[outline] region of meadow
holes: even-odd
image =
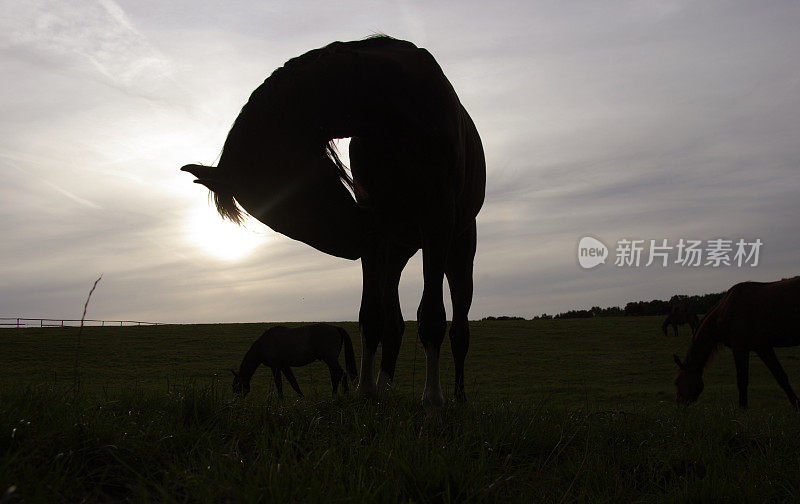
[[[659,316],[610,318],[471,322],[472,340],[466,368],[468,403],[449,403],[431,414],[418,401],[424,384],[424,353],[415,336],[416,324],[408,322],[392,395],[373,402],[349,394],[332,398],[327,368],[319,362],[294,371],[306,397],[299,400],[285,383],[283,400],[276,398],[270,371],[261,367],[253,377],[251,394],[244,400],[234,400],[230,390],[231,376],[250,344],[269,324],[182,325],[84,328],[77,346],[78,328],[0,329],[0,502],[160,501],[175,502],[795,502],[800,500],[800,419],[762,363],[752,356],[749,410],[738,409],[732,357],[727,349],[714,358],[704,376],[706,387],[697,404],[687,408],[674,405],[674,352],[684,357],[690,337],[685,325],[679,338],[662,336]],[[792,381],[800,384],[800,350],[778,348],[778,356]],[[445,395],[452,396],[452,363],[445,340],[442,366]],[[360,356],[360,340],[356,323],[339,323],[349,331]]]

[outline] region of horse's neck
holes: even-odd
[[[257,340],[249,349],[242,361],[239,370],[239,375],[241,379],[248,382],[261,362],[260,355],[260,340]]]
[[[267,105],[270,112],[267,122],[274,119],[277,131],[286,131],[288,121],[301,125],[314,125],[310,135],[322,134],[326,139],[359,136],[388,126],[385,113],[387,99],[397,98],[398,93],[386,89],[387,83],[375,77],[385,75],[385,68],[405,67],[409,73],[420,72],[419,78],[447,80],[443,75],[437,75],[434,69],[441,71],[431,57],[421,56],[418,48],[409,42],[389,39],[376,39],[349,43],[335,43],[294,58],[277,70],[252,94],[250,101]],[[392,105],[396,108],[406,106],[401,102]],[[391,82],[399,87],[403,84]]]
[[[718,349],[720,345],[720,332],[715,326],[716,313],[711,313],[706,318],[696,332],[686,358],[686,365],[693,371],[701,373],[707,364],[710,358]]]
[[[325,75],[325,79],[317,79],[315,69],[318,65],[313,63],[300,68],[279,69],[253,92],[244,110],[252,111],[258,118],[260,129],[266,131],[265,136],[284,136],[286,131],[294,131],[296,136],[315,138],[319,136],[326,139],[359,136],[366,129],[363,124],[364,120],[355,100],[360,94],[355,88],[343,94],[339,86],[332,86],[328,79],[337,79],[344,82],[352,82],[355,69],[351,62],[346,61],[340,62],[332,61],[331,67],[336,68],[335,75]],[[314,89],[312,95],[308,97],[308,88]]]

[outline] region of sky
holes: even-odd
[[[89,288],[102,273],[86,317],[168,323],[357,320],[361,291],[360,262],[327,256],[251,220],[241,229],[217,216],[206,191],[178,168],[187,163],[215,164],[230,126],[252,90],[286,60],[336,40],[356,40],[379,32],[411,41],[434,54],[481,133],[487,162],[486,200],[479,216],[472,320],[491,315],[525,316],[724,290],[743,280],[770,281],[799,274],[800,96],[800,4],[792,1],[417,2],[227,1],[4,0],[0,10],[0,317],[80,318]],[[672,249],[666,267],[659,260],[646,267],[650,240],[674,246],[681,240],[700,240],[707,254],[710,239],[761,241],[756,264],[683,266]],[[401,305],[406,319],[414,319],[422,288],[420,253],[408,264],[401,281]],[[606,262],[588,270],[578,264],[578,242],[589,235],[609,248]],[[620,240],[645,240],[641,265],[616,265]]]

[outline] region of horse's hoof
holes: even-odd
[[[357,387],[356,394],[369,399],[376,399],[378,395],[377,393],[377,389],[374,384],[367,385],[361,384]]]
[[[433,393],[424,393],[422,398],[422,402],[424,407],[427,411],[435,408],[437,409],[442,407],[444,403],[444,399],[441,393],[437,394]]]
[[[381,395],[387,395],[391,392],[392,386],[392,378],[381,370],[376,385],[377,393]]]

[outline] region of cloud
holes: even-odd
[[[745,278],[765,280],[796,273],[798,192],[800,73],[789,63],[800,43],[797,8],[784,3],[755,6],[745,2],[552,2],[516,3],[454,2],[386,4],[351,2],[336,4],[230,2],[222,6],[208,2],[118,3],[102,0],[91,2],[0,2],[0,71],[9,76],[0,92],[0,263],[2,315],[78,316],[89,287],[101,271],[105,275],[89,309],[100,318],[190,322],[356,318],[360,297],[359,264],[331,258],[256,225],[267,239],[243,260],[220,261],[190,243],[186,229],[193,216],[215,219],[205,192],[177,169],[187,162],[213,163],[239,110],[254,87],[287,59],[333,40],[352,40],[376,31],[414,40],[434,53],[479,128],[489,164],[486,201],[479,218],[473,317],[495,314],[529,315],[688,293],[721,290]],[[580,270],[574,253],[578,239],[589,233],[611,245],[619,238],[760,238],[765,242],[762,265],[755,269],[619,269],[607,264],[590,271]],[[401,282],[401,302],[406,316],[413,319],[421,294],[421,262],[418,254],[410,263]]]
[[[71,200],[85,206],[96,209],[100,209],[103,208],[99,205],[90,201],[80,197],[48,181],[44,181],[44,183],[59,193],[65,196]]]
[[[175,83],[170,62],[134,27],[122,9],[112,0],[84,1],[62,1],[32,0],[23,2],[4,2],[3,12],[0,12],[0,48],[10,52],[26,51],[45,66],[66,68],[83,67],[86,76],[135,94],[151,97],[157,96]]]

